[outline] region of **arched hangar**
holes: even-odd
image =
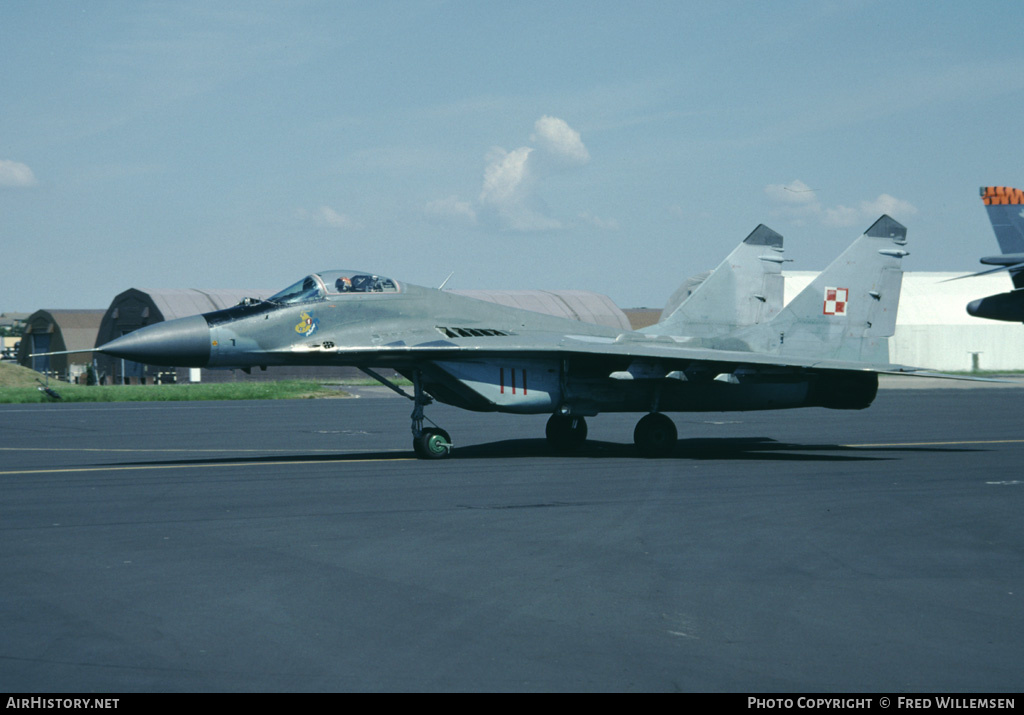
[[[231,307],[247,297],[258,298],[271,296],[275,291],[171,289],[158,290],[131,288],[116,295],[103,315],[94,346],[100,346],[120,336],[146,326],[161,322]],[[97,353],[96,364],[102,381],[108,384],[150,384],[156,382],[189,382],[189,370],[145,365]],[[214,382],[230,378],[230,374],[221,375],[220,379],[204,370],[202,378]]]
[[[84,381],[83,377],[92,361],[94,353],[30,357],[37,353],[82,350],[94,347],[104,314],[102,310],[42,309],[34,312],[26,319],[24,334],[18,349],[17,361],[21,365],[66,381]]]

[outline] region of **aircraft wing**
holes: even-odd
[[[632,360],[659,361],[673,369],[696,363],[703,363],[727,366],[753,366],[871,371],[876,372],[914,370],[893,364],[867,364],[863,362],[788,355],[782,356],[747,351],[695,346],[664,338],[636,339],[637,333],[627,333],[614,338],[581,334],[538,335],[527,338],[487,338],[459,343],[443,340],[434,340],[417,344],[399,342],[377,346],[350,346],[336,347],[328,351],[322,349],[297,347],[287,353],[291,358],[318,357],[317,362],[342,365],[360,365],[386,367],[438,360],[469,360],[485,358],[523,357],[564,359],[575,356],[607,360],[610,368]]]
[[[335,348],[330,351],[297,349],[289,355],[294,358],[303,354],[318,353],[318,363],[372,367],[411,367],[425,362],[534,359],[570,360],[583,357],[592,365],[606,364],[608,374],[633,370],[647,378],[663,378],[683,370],[712,371],[719,375],[741,369],[758,369],[852,371],[894,375],[990,382],[1008,382],[998,379],[936,372],[923,368],[890,363],[872,363],[788,354],[776,355],[739,349],[699,346],[662,336],[646,338],[636,333],[627,333],[614,338],[582,334],[544,334],[514,337],[469,339],[459,343],[447,340],[431,340],[416,344],[400,342],[372,347],[352,346]]]

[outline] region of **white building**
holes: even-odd
[[[945,371],[996,370],[1024,370],[1024,324],[980,319],[967,314],[965,305],[976,299],[1013,290],[1013,285],[1005,272],[948,282],[941,282],[965,274],[961,273],[929,272],[904,272],[895,337],[890,338],[890,360],[894,363]],[[785,302],[789,302],[817,276],[817,272],[785,272]]]

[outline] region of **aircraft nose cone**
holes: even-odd
[[[211,348],[209,327],[204,317],[197,315],[147,326],[117,338],[100,347],[99,351],[113,356],[152,365],[183,367],[205,367],[209,361]]]
[[[982,299],[978,299],[970,302],[966,307],[967,313],[973,316],[978,316],[978,312],[981,306]]]

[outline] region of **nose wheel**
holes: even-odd
[[[422,430],[419,435],[413,437],[413,448],[416,455],[423,459],[442,459],[450,456],[452,444],[449,434],[445,430],[438,428],[428,428]]]

